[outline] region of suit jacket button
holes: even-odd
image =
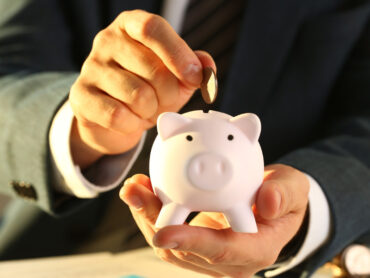
[[[12,181],[10,184],[17,195],[25,199],[33,200],[37,200],[37,194],[35,189],[32,184],[22,181],[21,182],[17,181]]]

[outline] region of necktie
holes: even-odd
[[[245,0],[190,0],[186,12],[181,34],[182,38],[186,41],[193,50],[204,50],[210,53],[216,62],[217,68],[217,73],[219,88],[221,93],[231,62],[234,51],[235,41],[236,43],[244,9]],[[215,105],[216,108],[222,96],[219,95]]]

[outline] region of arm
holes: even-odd
[[[9,9],[11,15],[9,21],[4,21],[3,59],[0,68],[5,76],[1,79],[4,84],[1,96],[5,99],[11,95],[16,100],[4,103],[3,116],[5,128],[17,129],[17,134],[7,132],[2,145],[4,154],[8,154],[4,168],[6,183],[19,180],[32,187],[36,193],[34,197],[45,210],[55,212],[54,202],[57,196],[53,188],[62,188],[63,178],[53,177],[48,173],[49,168],[47,146],[47,131],[54,115],[66,98],[66,93],[71,88],[69,98],[75,118],[71,130],[71,154],[74,163],[82,168],[87,168],[105,155],[115,155],[128,151],[138,143],[144,131],[152,126],[158,114],[164,111],[176,111],[189,99],[201,80],[201,63],[214,66],[212,59],[202,52],[193,53],[175,33],[168,24],[164,24],[169,36],[164,36],[165,44],[155,43],[163,37],[150,38],[148,34],[156,23],[165,23],[159,17],[140,11],[122,13],[114,22],[96,36],[92,50],[84,64],[80,75],[75,74],[61,85],[54,82],[66,74],[59,72],[68,68],[75,69],[71,60],[69,33],[56,1],[49,2],[39,1],[25,1],[23,6],[4,5],[3,9]],[[15,121],[21,113],[15,109],[24,108],[16,103],[21,101],[29,106],[29,113],[19,122]],[[37,77],[48,78],[48,74],[39,71],[58,71],[57,76],[53,75],[46,81]],[[58,95],[53,101],[41,93]],[[36,78],[33,85],[25,82],[27,78]],[[8,24],[17,34],[7,33]],[[9,186],[3,190],[10,194],[13,189]],[[17,24],[22,25],[23,32],[18,33]],[[23,100],[29,96],[35,103]],[[24,150],[18,144],[21,139],[24,144]],[[49,15],[44,20],[39,20],[43,14]],[[15,43],[21,47],[13,51]],[[7,118],[6,116],[16,114],[17,117]],[[26,73],[17,74],[26,68]],[[12,150],[7,150],[10,143]],[[43,126],[42,130],[34,128]],[[31,128],[27,131],[24,126]],[[37,149],[36,153],[29,152]],[[48,109],[47,113],[41,109]],[[52,185],[53,181],[59,184]],[[14,140],[16,135],[19,140]]]
[[[255,236],[231,233],[222,217],[217,214],[202,213],[188,225],[166,227],[160,230],[153,226],[162,203],[151,192],[150,180],[145,176],[136,176],[127,180],[121,192],[121,198],[129,205],[133,215],[146,238],[161,258],[174,264],[186,268],[216,276],[248,277],[259,270],[266,268],[274,262],[282,249],[292,238],[301,225],[307,199],[302,193],[307,189],[307,179],[302,178],[303,172],[314,178],[322,188],[329,203],[332,217],[332,230],[329,240],[322,245],[313,256],[308,257],[294,269],[295,273],[310,273],[340,252],[345,246],[354,241],[368,239],[370,228],[369,220],[370,180],[370,83],[369,79],[370,67],[370,58],[369,43],[370,28],[367,28],[338,80],[337,86],[333,90],[326,112],[328,117],[320,141],[282,157],[279,162],[297,169],[292,172],[283,166],[271,165],[277,174],[264,181],[256,201],[257,217],[260,232]],[[281,189],[283,197],[282,207],[269,191],[271,180]],[[279,271],[269,273],[270,275],[281,274]],[[269,233],[269,226],[274,232]],[[197,225],[202,227],[191,227]]]
[[[327,114],[327,120],[323,128],[325,134],[323,139],[304,149],[298,150],[282,158],[279,162],[288,164],[309,174],[320,184],[325,194],[330,206],[332,218],[332,234],[329,241],[313,256],[300,267],[312,270],[318,267],[341,251],[346,246],[350,243],[358,240],[370,232],[370,212],[369,208],[370,192],[370,81],[370,39],[370,27],[368,23],[359,41],[348,60],[336,85],[332,91],[331,97],[328,101]]]
[[[81,51],[73,46],[73,36],[68,19],[58,1],[3,1],[0,5],[0,12],[2,16],[0,23],[0,66],[1,102],[0,128],[5,131],[1,143],[2,170],[0,167],[2,191],[28,200],[37,204],[43,209],[52,213],[58,213],[64,210],[60,200],[76,203],[85,202],[72,197],[87,197],[85,191],[89,192],[88,197],[96,196],[98,192],[108,190],[122,180],[122,176],[128,170],[140,148],[136,148],[136,152],[129,152],[123,156],[102,159],[105,163],[97,163],[98,167],[104,164],[102,168],[116,169],[116,173],[121,170],[120,176],[108,170],[111,186],[96,186],[88,181],[74,163],[65,159],[70,150],[69,138],[70,134],[68,124],[73,122],[73,113],[63,113],[62,104],[67,98],[71,86],[78,76],[77,72],[80,66],[74,60],[76,52]],[[49,154],[48,150],[48,135],[51,145],[57,141]],[[30,194],[24,194],[22,186],[32,190]],[[96,184],[106,185],[108,184],[93,180]],[[111,160],[115,160],[115,167],[111,167]],[[68,197],[59,192],[73,195]],[[55,158],[59,167],[53,163]],[[63,148],[62,159],[60,158],[61,150]],[[53,124],[57,120],[61,125]],[[82,42],[85,37],[79,37]],[[95,168],[99,171],[102,167]],[[68,191],[64,188],[73,189]],[[80,194],[83,190],[85,194]]]
[[[70,38],[64,19],[57,6],[57,1],[2,1],[0,5],[1,18],[0,23],[0,126],[1,130],[0,145],[0,177],[1,191],[18,197],[13,184],[23,182],[32,185],[36,193],[34,201],[45,210],[53,211],[53,203],[57,197],[51,189],[50,183],[48,143],[47,139],[51,120],[61,104],[67,97],[67,93],[77,76],[69,49]]]
[[[97,197],[99,193],[106,192],[118,186],[127,174],[136,160],[143,146],[145,139],[145,135],[143,135],[138,145],[132,149],[126,152],[120,154],[103,156],[102,158],[83,171],[73,160],[70,146],[70,142],[72,126],[75,121],[69,102],[66,102],[59,110],[54,118],[50,129],[49,138],[50,148],[52,156],[52,161],[53,176],[56,181],[53,183],[56,190],[63,193],[80,198],[92,198]]]

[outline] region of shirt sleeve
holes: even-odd
[[[51,153],[52,166],[54,177],[58,182],[54,182],[55,190],[60,192],[69,194],[79,198],[93,198],[102,192],[108,191],[118,186],[128,173],[143,147],[145,139],[145,134],[141,139],[138,145],[129,151],[116,155],[104,156],[87,170],[82,173],[81,168],[73,163],[70,147],[70,134],[74,115],[68,100],[59,110],[54,117],[49,134],[49,145]]]
[[[298,252],[290,259],[284,262],[274,265],[275,269],[271,270],[265,272],[265,277],[274,277],[293,268],[302,262],[326,242],[330,234],[331,218],[329,205],[324,193],[317,181],[307,174],[305,174],[308,179],[310,184],[309,199],[309,216],[307,234]]]

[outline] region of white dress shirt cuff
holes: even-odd
[[[59,109],[53,120],[49,134],[49,145],[51,149],[53,174],[55,182],[54,187],[57,191],[69,194],[79,198],[94,198],[100,193],[110,190],[118,186],[125,177],[135,161],[141,150],[146,136],[144,135],[138,145],[131,150],[122,154],[103,157],[97,162],[86,172],[87,176],[82,175],[81,168],[73,163],[70,147],[70,134],[74,116],[72,110],[68,101]]]
[[[324,193],[318,183],[310,175],[306,174],[307,177],[310,183],[309,200],[309,220],[307,233],[303,243],[296,255],[287,261],[274,265],[274,266],[278,268],[265,272],[265,277],[272,277],[280,274],[296,266],[304,260],[325,243],[329,236],[331,223],[331,219],[329,205]]]

